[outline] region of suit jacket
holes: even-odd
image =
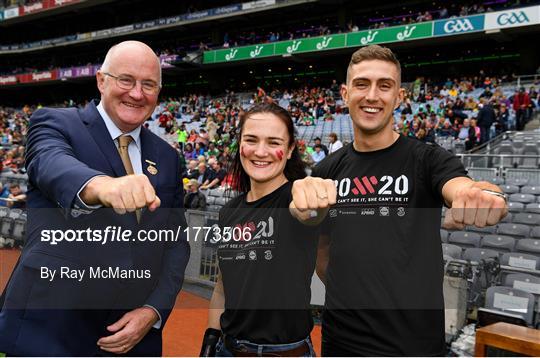
[[[143,211],[140,225],[134,213],[120,215],[107,208],[91,211],[74,210],[78,191],[89,179],[96,175],[119,177],[126,175],[118,150],[93,102],[83,109],[41,109],[32,116],[28,135],[26,164],[29,177],[27,239],[23,252],[6,288],[4,305],[0,315],[0,351],[13,355],[91,356],[105,354],[99,350],[96,343],[99,338],[110,335],[105,326],[117,321],[125,312],[147,304],[158,310],[162,319],[161,329],[152,329],[130,353],[136,355],[161,355],[161,331],[170,313],[183,282],[184,273],[189,257],[189,247],[182,232],[186,225],[183,210],[182,170],[178,154],[172,147],[145,128],[141,129],[141,157],[144,172],[161,200],[161,208],[154,212]],[[127,241],[97,242],[85,237],[80,241],[52,243],[43,239],[43,230],[102,230],[102,236],[107,227],[115,227],[134,232]],[[138,234],[153,229],[175,230],[177,240],[143,242],[135,239]],[[56,279],[50,281],[42,275],[44,269],[57,270]],[[71,270],[85,270],[84,280],[78,280]],[[145,159],[155,163],[156,175],[149,172]],[[105,274],[90,279],[91,267],[95,273],[105,269]],[[61,270],[66,267],[70,270],[60,279]]]
[[[496,120],[496,114],[493,108],[490,104],[485,104],[479,111],[477,117],[477,125],[482,128],[489,128]]]

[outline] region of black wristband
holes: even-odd
[[[216,346],[221,336],[221,331],[213,328],[207,328],[205,332],[202,344],[201,351],[199,355],[201,357],[214,357],[216,352]]]

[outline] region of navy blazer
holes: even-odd
[[[141,130],[141,156],[143,171],[150,181],[161,201],[161,208],[153,212],[144,210],[139,224],[134,213],[120,215],[107,208],[88,212],[74,210],[78,191],[89,179],[96,175],[119,177],[126,175],[118,150],[93,102],[83,109],[40,109],[31,117],[27,143],[26,164],[29,177],[27,239],[23,252],[6,288],[4,305],[0,315],[0,351],[13,355],[93,356],[107,353],[99,350],[96,343],[99,338],[110,335],[105,328],[120,318],[125,312],[144,305],[150,305],[159,311],[164,326],[183,283],[184,273],[189,257],[189,246],[182,233],[186,225],[183,209],[182,167],[177,152],[167,143],[145,128]],[[131,230],[135,234],[143,230],[174,230],[179,240],[112,242],[107,243],[87,241],[61,242],[55,245],[42,239],[42,230],[83,230],[87,229],[104,230],[107,226]],[[130,353],[134,355],[161,355],[161,329],[152,329]],[[42,267],[59,270],[64,267],[74,270],[85,270],[85,278],[81,281],[71,278],[48,280],[41,277]],[[140,276],[89,279],[90,267],[105,270],[111,267],[115,272],[146,272]],[[154,163],[158,173],[150,174],[146,160]]]

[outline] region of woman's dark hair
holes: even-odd
[[[276,104],[272,103],[262,103],[253,106],[241,116],[238,127],[237,140],[238,145],[231,164],[230,171],[233,178],[232,188],[241,192],[248,192],[250,189],[250,178],[242,166],[240,159],[240,147],[243,128],[247,120],[253,115],[259,113],[271,113],[280,119],[286,126],[289,137],[288,148],[295,143],[296,133],[292,119],[288,111]],[[285,177],[291,182],[306,177],[305,164],[301,159],[296,145],[292,152],[291,158],[287,160],[284,170]]]

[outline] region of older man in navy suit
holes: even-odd
[[[83,109],[44,109],[37,111],[31,119],[28,139],[26,164],[29,176],[28,207],[28,241],[6,289],[4,302],[0,315],[0,351],[12,355],[98,356],[112,354],[161,355],[161,332],[183,283],[184,272],[189,256],[189,247],[182,234],[185,224],[182,206],[181,166],[178,154],[171,146],[141,126],[154,110],[161,86],[161,72],[159,60],[151,48],[141,42],[127,41],[110,48],[96,80],[102,97],[98,105],[93,102]],[[176,236],[156,241],[143,240],[151,230],[173,232]],[[131,235],[119,237],[111,233],[130,230]],[[103,239],[106,232],[110,235],[108,243]],[[63,242],[57,239],[61,233],[65,234]],[[98,240],[95,232],[101,232],[102,237]],[[52,229],[57,230],[55,242]]]

